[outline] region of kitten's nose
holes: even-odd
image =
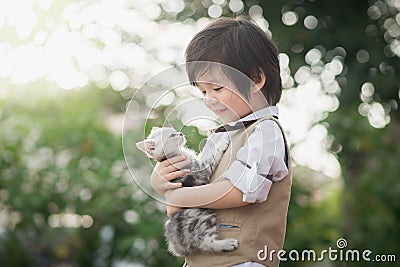
[[[180,134],[178,135],[182,137],[183,135],[181,132],[177,133]]]

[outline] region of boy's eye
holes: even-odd
[[[211,90],[215,91],[218,91],[224,88],[222,85],[221,87],[214,88]],[[206,91],[205,90],[200,92],[203,93],[201,94],[206,95]]]

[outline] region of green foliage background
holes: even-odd
[[[46,93],[15,87],[12,93],[0,99],[0,266],[118,266],[123,263],[129,266],[181,266],[182,260],[173,258],[166,250],[162,230],[165,213],[162,205],[145,195],[132,180],[126,167],[122,150],[121,135],[112,133],[105,125],[108,114],[123,114],[127,101],[121,94],[110,89],[101,90],[91,85],[84,89],[65,91],[54,88],[56,94]],[[329,51],[341,46],[347,53],[344,59],[346,70],[336,78],[341,87],[340,108],[318,123],[325,125],[334,140],[328,148],[337,155],[342,169],[342,179],[320,179],[321,175],[301,166],[294,167],[294,182],[289,213],[285,249],[314,249],[318,251],[336,246],[336,239],[346,237],[350,248],[369,249],[376,253],[399,255],[400,239],[399,165],[400,153],[398,138],[400,131],[398,107],[399,100],[400,68],[398,56],[384,53],[387,45],[384,23],[389,18],[399,19],[399,10],[382,1],[297,1],[291,1],[245,1],[244,14],[255,4],[262,6],[280,50],[289,55],[292,73],[305,64],[304,57],[308,50],[317,46]],[[376,90],[371,100],[382,103],[392,122],[382,129],[373,128],[359,112],[361,85],[368,81],[373,83]],[[296,10],[300,21],[311,14],[318,18],[320,26],[314,30],[305,29],[301,22],[290,28],[281,22],[282,13],[288,10]],[[80,223],[87,222],[89,227],[50,227],[53,214],[80,214]],[[282,262],[280,266],[377,266],[378,263],[354,262],[289,262]],[[188,18],[197,19],[208,15],[206,7],[196,0],[192,3],[197,7],[196,12],[185,12],[188,7],[174,18],[182,21]],[[377,2],[388,7],[379,19],[373,20],[368,17],[368,9]],[[143,171],[146,160],[138,150],[133,156],[135,165],[145,176],[152,170]],[[191,135],[193,147],[204,138],[195,128],[187,128],[186,133]],[[356,55],[360,49],[366,49],[371,57],[367,64],[358,62]],[[130,133],[139,139],[143,136],[141,124]],[[303,44],[303,52],[293,52],[293,44]],[[146,130],[158,122],[159,118],[146,124]],[[225,6],[223,15],[233,16]],[[374,29],[371,34],[365,29],[372,24]],[[164,11],[162,16],[169,20],[171,15]],[[326,53],[323,60],[330,61]],[[5,81],[0,86],[9,86]]]

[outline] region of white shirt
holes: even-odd
[[[285,145],[282,132],[277,123],[272,120],[263,120],[255,126],[254,131],[249,137],[246,143],[237,151],[236,158],[222,176],[231,181],[233,185],[243,192],[243,201],[251,203],[264,201],[268,198],[269,191],[273,182],[277,182],[284,178],[288,173],[288,169],[285,163]],[[229,123],[230,127],[241,122],[257,119],[268,116],[278,116],[278,106],[270,106],[254,112],[235,122]],[[235,135],[239,130],[233,130],[233,131],[214,133],[209,137],[209,142],[207,142],[202,152],[204,152],[209,148],[208,144],[216,142],[221,138],[229,138]],[[272,175],[272,181],[265,176]]]

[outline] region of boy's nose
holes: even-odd
[[[214,98],[207,97],[206,96],[203,100],[206,105],[208,106],[218,103],[218,100]]]

